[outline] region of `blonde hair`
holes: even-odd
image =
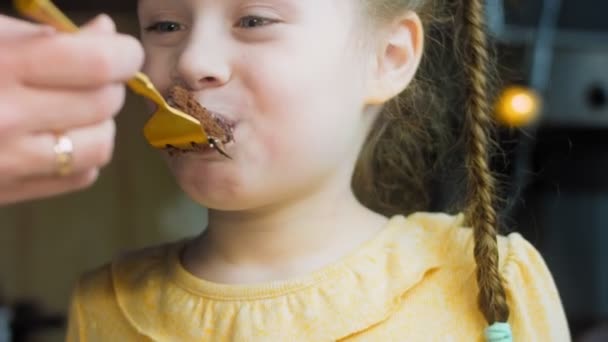
[[[433,0],[363,0],[367,15],[377,22],[386,21],[407,10],[414,10],[420,15],[427,33],[426,51],[418,74],[410,86],[383,109],[360,155],[353,179],[353,188],[358,198],[368,207],[386,215],[403,214],[428,208],[430,197],[428,187],[437,166],[453,137],[448,134],[452,123],[448,104],[453,100],[462,104],[463,110],[468,196],[465,210],[469,225],[473,228],[476,277],[479,289],[478,303],[480,310],[489,324],[508,321],[509,311],[502,279],[498,270],[497,219],[495,207],[495,182],[489,167],[489,160],[493,123],[490,107],[492,65],[485,30],[483,0],[461,0],[452,2]],[[446,49],[446,43],[451,40],[455,49]],[[452,88],[445,88],[445,84],[451,84]],[[453,63],[445,63],[449,57]],[[446,51],[455,51],[451,55]]]

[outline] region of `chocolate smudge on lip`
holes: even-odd
[[[234,141],[233,132],[233,127],[223,118],[212,113],[202,106],[187,89],[179,85],[175,85],[170,90],[167,101],[170,105],[199,120],[208,137],[209,142],[208,146],[214,149],[225,157],[232,159],[226,152],[224,145],[230,142]],[[181,150],[171,146],[167,146],[170,156],[180,152],[199,151],[202,147],[198,144],[192,143],[192,150],[185,149]]]

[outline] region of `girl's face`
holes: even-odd
[[[147,56],[145,71],[163,93],[173,84],[186,85],[202,105],[235,124],[234,142],[225,147],[232,161],[215,152],[195,153],[167,157],[169,166],[183,189],[194,199],[207,207],[224,210],[245,210],[276,204],[339,183],[348,184],[358,154],[373,119],[365,108],[366,85],[365,72],[369,58],[364,53],[359,32],[361,22],[357,0],[140,0],[138,12],[142,29],[142,40]]]

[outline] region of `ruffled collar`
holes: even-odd
[[[429,273],[440,266],[444,238],[430,233],[428,225],[423,220],[394,216],[379,234],[350,255],[337,262],[307,276],[292,280],[255,285],[231,285],[214,283],[197,278],[184,269],[179,260],[179,253],[186,241],[140,251],[123,257],[113,263],[112,273],[117,302],[127,319],[143,335],[155,340],[172,341],[190,341],[255,340],[282,341],[335,341],[365,330],[386,320],[397,308],[402,298]],[[447,225],[458,225],[460,221],[451,218]]]

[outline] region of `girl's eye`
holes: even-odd
[[[163,22],[158,22],[151,25],[146,28],[146,31],[150,32],[165,33],[170,33],[180,31],[184,29],[183,25],[175,22],[165,21],[161,21]]]
[[[238,20],[237,26],[241,28],[254,28],[269,25],[275,23],[276,21],[269,19],[261,17],[253,16],[246,16]]]

